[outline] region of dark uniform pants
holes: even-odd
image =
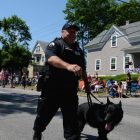
[[[76,93],[78,91],[75,91],[75,93],[68,93],[68,91],[64,93],[66,94],[59,94],[55,93],[54,96],[52,92],[51,94],[53,95],[47,95],[46,97],[42,97],[38,100],[37,115],[37,116],[34,123],[34,128],[32,128],[36,131],[40,131],[40,132],[44,131],[46,127],[49,123],[55,114],[58,110],[60,107],[63,116],[63,120],[64,136],[66,139],[67,140],[79,140],[80,135],[78,132],[78,124],[77,117],[78,101],[78,97]]]

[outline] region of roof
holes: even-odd
[[[135,37],[136,36],[140,36],[140,21],[136,22],[122,26],[120,26],[120,30],[123,32],[125,33],[123,34],[126,34],[128,38]]]
[[[88,43],[85,46],[85,48],[91,48],[95,49],[99,48],[98,49],[103,47],[104,45],[115,31],[119,32],[122,35],[120,36],[124,36],[127,39],[129,43],[134,45],[134,43],[140,41],[140,21],[136,22],[128,24],[121,26],[117,26],[113,25],[109,30],[105,30],[99,34],[93,39]]]
[[[132,46],[125,48],[121,49],[121,51],[123,51],[127,53],[139,53],[140,51],[140,45],[134,45],[136,46]]]
[[[49,43],[44,41],[37,41],[32,51],[33,53],[35,49],[37,45],[37,44],[41,44],[40,45],[45,53],[45,50],[47,46]]]
[[[90,46],[96,44],[96,46],[100,46],[97,44],[103,43],[101,41],[104,36],[106,35],[108,30],[105,30],[99,34],[92,40],[84,47]]]

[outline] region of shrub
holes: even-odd
[[[111,76],[103,76],[101,77],[102,79],[107,81],[108,79],[112,79],[118,82],[122,81],[126,81],[126,74],[119,74],[121,75]],[[132,81],[137,81],[138,75],[139,74],[131,74],[132,78]]]

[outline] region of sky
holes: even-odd
[[[65,18],[65,13],[64,15],[63,10],[65,10],[66,0],[0,0],[0,19],[1,21],[4,17],[7,18],[13,16],[11,15],[15,15],[17,16],[26,22],[26,25],[29,26],[31,35],[32,35],[32,41],[29,42],[30,45],[29,48],[32,52],[32,50],[38,40],[43,41],[49,42],[53,40],[56,37],[60,37],[61,33],[61,29],[63,25],[64,25],[66,21],[64,18]]]
[[[32,39],[29,43],[29,48],[32,52],[32,50],[38,40],[40,41],[44,41],[48,42],[52,41],[55,37],[60,37],[61,29],[62,27],[65,23],[66,22],[64,18],[65,18],[65,13],[64,15],[63,10],[65,10],[66,6],[65,7],[66,3],[67,0],[0,0],[0,19],[1,21],[4,17],[7,18],[13,16],[11,15],[16,15],[20,18],[26,22],[27,26],[29,26],[31,35],[32,35]],[[126,1],[128,0],[123,0]]]

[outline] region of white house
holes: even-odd
[[[29,65],[28,69],[29,73],[29,77],[34,77],[32,76],[36,75],[36,72],[42,72],[44,70],[45,64],[45,60],[46,62],[45,57],[45,50],[48,44],[48,42],[41,41],[37,41],[32,51],[32,59],[33,57],[32,65]]]

